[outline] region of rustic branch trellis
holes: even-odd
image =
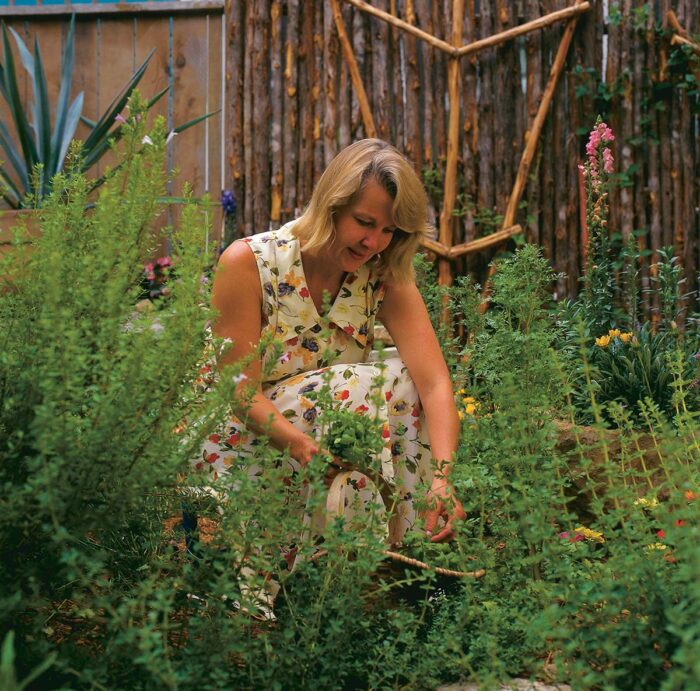
[[[673,35],[671,41],[671,45],[683,45],[687,46],[697,54],[700,55],[700,44],[692,39],[680,24],[674,11],[670,9],[667,13],[666,18],[673,31]]]
[[[443,207],[440,215],[438,240],[425,240],[424,245],[439,256],[438,282],[448,286],[452,281],[451,261],[462,255],[478,252],[500,244],[523,229],[514,221],[545,118],[563,68],[579,15],[590,8],[590,2],[578,0],[570,7],[556,11],[534,20],[483,39],[462,46],[462,30],[464,14],[464,0],[452,0],[452,35],[449,43],[389,13],[372,6],[363,0],[344,0],[357,8],[415,36],[448,55],[448,88],[449,112],[446,166],[443,194]],[[459,140],[460,94],[460,59],[563,20],[568,21],[550,71],[549,78],[538,109],[526,135],[526,141],[514,185],[505,211],[501,230],[481,239],[453,245],[453,212],[455,207]],[[356,92],[367,137],[376,136],[376,130],[352,46],[348,38],[338,0],[330,0],[339,38],[349,69],[353,86]],[[412,16],[412,3],[408,2],[408,16]]]

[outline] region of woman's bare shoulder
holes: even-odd
[[[224,270],[228,273],[229,270],[234,270],[250,272],[252,271],[257,273],[257,262],[254,254],[248,242],[244,240],[236,240],[227,247],[220,257],[217,266],[217,270]]]

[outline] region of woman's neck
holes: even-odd
[[[302,249],[301,257],[307,284],[313,300],[320,314],[325,291],[330,294],[330,303],[334,301],[347,275],[336,263],[321,250],[320,252],[309,252]]]

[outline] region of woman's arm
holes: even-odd
[[[230,339],[233,343],[219,361],[220,365],[230,364],[250,355],[259,344],[262,327],[262,293],[256,259],[250,247],[245,242],[235,242],[225,250],[218,263],[212,290],[212,304],[218,313],[212,331],[218,336]],[[255,387],[250,406],[246,412],[246,422],[255,432],[267,434],[274,446],[280,450],[288,449],[291,456],[304,466],[320,448],[311,437],[295,427],[284,417],[272,402],[263,395],[261,383],[261,362],[259,357],[254,357],[244,372],[247,378],[238,387],[243,390]]]
[[[432,541],[441,541],[453,536],[453,521],[461,519],[466,515],[460,503],[454,495],[448,480],[453,454],[457,449],[460,427],[449,372],[422,298],[415,284],[411,283],[388,285],[382,305],[378,316],[389,332],[415,384],[425,414],[432,454],[436,464],[436,473],[429,493],[430,507],[426,515],[426,531],[433,533],[440,516],[446,519],[445,527],[432,537]]]

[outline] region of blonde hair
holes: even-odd
[[[413,257],[423,237],[428,236],[431,230],[427,218],[427,196],[421,182],[410,164],[394,147],[379,139],[365,139],[356,142],[342,150],[331,162],[321,176],[313,192],[309,204],[294,226],[293,233],[304,241],[304,249],[312,250],[320,248],[332,241],[334,234],[334,214],[355,203],[369,181],[374,180],[393,198],[393,221],[397,229],[388,247],[375,258],[375,270],[380,278],[392,282],[407,282],[413,278]]]

